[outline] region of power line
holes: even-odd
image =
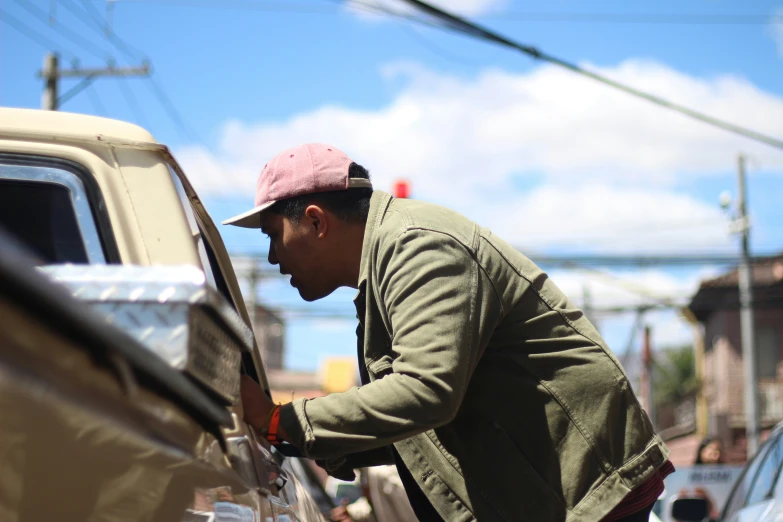
[[[648,239],[650,235],[670,234],[688,230],[713,228],[718,224],[714,219],[689,223],[675,222],[652,223],[647,225],[637,224],[629,227],[603,228],[597,231],[591,230],[566,229],[563,235],[548,234],[540,236],[550,243],[557,243],[582,244],[586,243],[608,245],[617,240],[618,235],[634,234],[634,238],[643,238]],[[535,241],[539,236],[532,234],[526,234],[527,241]],[[628,244],[625,240],[623,244]]]
[[[407,13],[395,11],[376,3],[370,4],[357,0],[330,0],[334,3],[347,5],[355,10],[371,13],[380,13],[391,17],[414,22],[426,26],[443,29],[442,25],[427,19]]]
[[[94,89],[93,85],[89,84],[86,89],[85,89],[92,105],[98,114],[104,117],[108,116],[105,106],[102,102],[98,93],[96,89]]]
[[[676,24],[699,25],[763,25],[783,23],[783,15],[775,15],[735,13],[720,14],[706,13],[623,13],[601,12],[538,12],[505,11],[482,14],[481,19],[501,19],[505,21],[514,20],[529,22],[554,22],[636,24]],[[230,10],[250,10],[268,12],[286,12],[308,14],[336,14],[339,10],[312,3],[276,2],[254,2],[243,0],[120,0],[126,4],[140,4],[165,5]],[[377,6],[361,1],[362,5],[372,8]]]
[[[740,260],[739,256],[734,253],[709,252],[690,254],[667,253],[661,254],[629,254],[625,255],[575,254],[552,255],[531,253],[519,248],[520,251],[537,264],[552,267],[556,266],[569,268],[578,267],[647,267],[658,266],[681,267],[718,266],[736,266]],[[264,252],[244,252],[234,251],[229,254],[236,258],[245,258],[255,262],[265,260],[268,255]],[[273,269],[261,269],[262,277],[283,277],[279,272]],[[781,255],[772,253],[768,255],[758,255],[753,258],[754,263]]]
[[[86,51],[101,59],[111,59],[111,54],[106,51],[67,27],[59,24],[52,24],[53,29]],[[19,5],[45,24],[49,24],[49,16],[41,9],[27,0],[14,0]]]
[[[235,0],[122,0],[122,3],[131,4],[141,4],[170,5],[188,7],[196,7],[231,10],[249,10],[269,12],[288,12],[312,14],[331,14],[337,12],[336,9],[324,6],[322,2],[310,4],[297,4],[293,2],[255,2]]]
[[[662,107],[679,113],[702,122],[752,140],[766,144],[779,149],[783,149],[783,140],[772,137],[708,115],[629,86],[545,53],[532,46],[519,43],[465,19],[447,12],[420,0],[404,0],[443,23],[448,30],[493,43],[519,51],[537,60],[548,62],[561,67]]]
[[[149,128],[146,116],[132,91],[123,80],[119,80],[117,83],[127,103],[138,123],[147,128]]]
[[[156,77],[149,77],[149,84],[152,88],[154,94],[170,118],[173,120],[185,137],[191,140],[197,141],[212,151],[212,147],[208,145],[204,139],[199,135],[185,122],[180,113],[173,103],[162,85],[158,82]]]
[[[94,22],[90,16],[84,9],[79,7],[73,0],[59,0],[58,3],[66,8],[77,19],[86,27],[92,30],[97,29],[89,22],[92,21]],[[103,33],[99,27],[98,33],[102,35]]]
[[[724,15],[699,13],[695,14],[671,13],[589,13],[547,12],[504,12],[502,13],[492,13],[482,16],[482,18],[497,18],[505,20],[517,20],[529,22],[554,22],[587,23],[632,24],[721,25],[763,25],[783,23],[783,16],[779,15],[729,14]]]
[[[8,25],[24,36],[45,48],[49,50],[55,49],[61,53],[74,59],[77,58],[75,54],[68,51],[63,51],[62,47],[45,36],[31,28],[15,17],[0,9],[0,19]]]
[[[81,0],[81,3],[90,17],[95,23],[100,33],[125,55],[132,60],[144,61],[147,60],[146,54],[130,45],[118,36],[109,25],[108,23],[88,0]]]
[[[103,33],[107,34],[111,31],[108,26],[102,18],[98,12],[96,16],[95,8],[90,3],[85,0],[79,0],[84,10],[90,18]]]
[[[410,27],[400,22],[399,27],[404,30],[407,34],[419,44],[427,49],[431,52],[447,60],[472,67],[476,65],[476,64],[463,59],[459,56],[444,49],[428,39],[423,35],[417,32],[414,27]]]
[[[141,58],[151,68],[147,55],[138,49],[133,50],[131,46],[116,34],[109,26],[88,0],[80,0],[84,8],[79,10],[87,14],[94,23],[100,35],[127,57],[133,60]],[[175,124],[177,128],[186,139],[197,141],[210,150],[212,149],[185,121],[160,82],[153,75],[148,78],[151,90],[168,116]],[[70,5],[73,9],[69,8],[75,13],[75,5],[72,0],[64,0],[66,7]],[[88,24],[91,28],[96,29],[92,25]]]

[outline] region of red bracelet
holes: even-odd
[[[278,404],[274,409],[271,415],[267,432],[267,440],[273,444],[277,444],[283,442],[279,437],[278,434],[280,418],[280,407]]]

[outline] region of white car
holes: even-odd
[[[734,486],[722,512],[718,522],[783,522],[783,423],[779,423],[753,458],[746,466]],[[707,520],[707,504],[703,499],[683,498],[675,501],[672,507],[673,518],[686,522],[701,522]]]

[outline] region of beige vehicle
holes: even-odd
[[[317,506],[310,493],[319,491],[299,459],[285,457],[243,423],[238,394],[240,370],[267,386],[263,368],[234,271],[218,231],[172,154],[145,130],[123,122],[67,113],[0,108],[0,520],[5,521],[295,521],[320,521],[325,499]]]

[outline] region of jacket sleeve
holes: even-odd
[[[338,479],[350,481],[355,479],[354,469],[390,465],[394,465],[395,461],[391,446],[383,446],[377,448],[330,459],[320,460],[316,460],[316,463],[330,475]]]
[[[501,304],[490,282],[471,253],[462,243],[443,233],[420,229],[405,231],[385,245],[380,245],[376,263],[377,291],[388,318],[392,332],[392,372],[361,387],[311,400],[300,399],[281,408],[281,422],[292,442],[313,458],[329,458],[384,446],[448,423],[456,416],[474,368],[501,315]]]

